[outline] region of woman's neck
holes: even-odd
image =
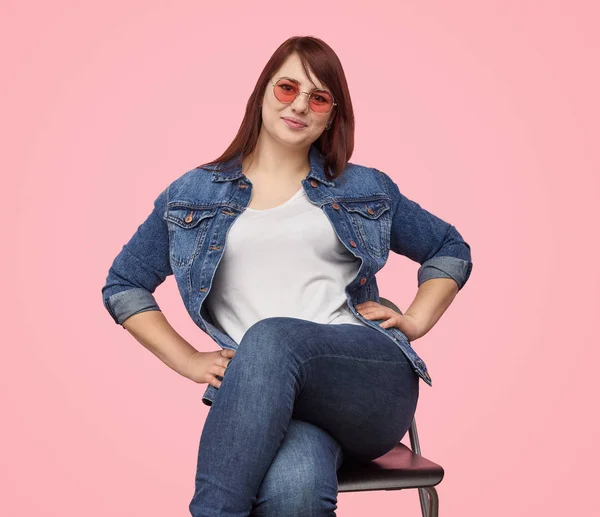
[[[266,142],[260,138],[259,139],[256,146],[252,153],[242,161],[242,172],[249,178],[254,177],[270,178],[295,180],[305,178],[310,170],[310,163],[308,157],[309,148],[304,147],[295,149],[272,142]]]

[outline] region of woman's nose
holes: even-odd
[[[293,110],[299,112],[306,112],[309,107],[309,96],[300,92],[294,101],[293,100],[292,106]]]

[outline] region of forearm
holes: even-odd
[[[412,316],[421,324],[421,337],[427,333],[437,322],[452,302],[459,290],[457,283],[453,279],[445,278],[432,278],[422,283],[419,288],[415,298],[404,314]]]
[[[186,366],[188,359],[197,350],[177,333],[169,323],[161,311],[150,310],[135,314],[126,319],[122,325],[135,339],[172,369],[186,378]]]

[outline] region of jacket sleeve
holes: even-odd
[[[390,249],[394,252],[405,256],[421,265],[417,274],[417,280],[418,286],[430,279],[437,278],[453,278],[461,291],[470,276],[472,268],[470,245],[465,241],[455,227],[421,207],[418,203],[409,199],[400,192],[398,186],[383,172],[384,180],[392,201],[391,212],[391,226]]]
[[[168,276],[173,274],[169,259],[169,243],[168,230],[164,216],[166,209],[168,186],[154,202],[154,209],[115,258],[109,270],[102,292],[104,306],[117,324],[122,324],[129,317],[140,312],[160,309],[152,293]]]

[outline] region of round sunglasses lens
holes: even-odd
[[[314,112],[328,112],[331,108],[333,104],[333,99],[331,95],[327,92],[323,91],[318,91],[312,93],[310,100],[310,105]]]
[[[279,80],[276,84],[274,90],[275,97],[282,102],[287,103],[292,102],[296,97],[298,93],[298,89],[296,85],[290,81],[284,80]]]

